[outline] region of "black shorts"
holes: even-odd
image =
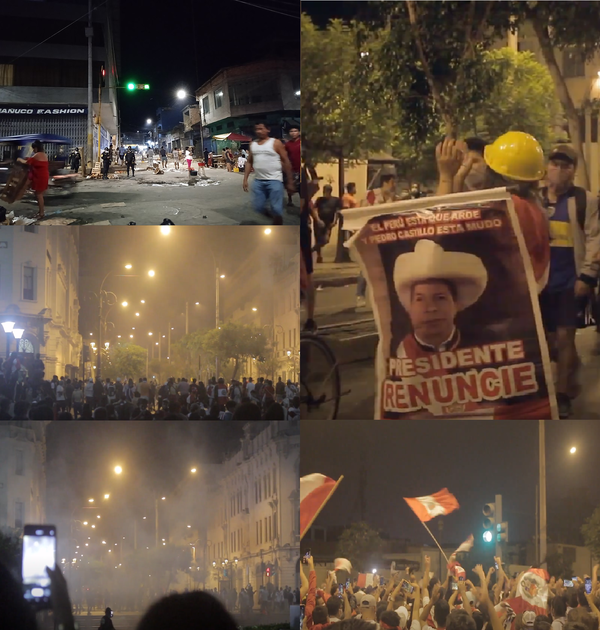
[[[543,323],[546,332],[551,333],[555,333],[558,327],[571,327],[576,328],[578,325],[578,314],[579,308],[577,299],[575,296],[573,288],[558,292],[549,292],[545,290],[539,295],[539,300]]]
[[[304,261],[307,275],[313,274],[313,262],[311,237],[312,237],[310,228],[306,223],[306,226],[302,217],[301,221],[300,232],[300,241],[301,251]]]

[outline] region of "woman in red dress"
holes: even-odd
[[[29,164],[30,172],[31,187],[36,197],[39,207],[39,211],[36,218],[40,219],[44,219],[44,200],[43,196],[44,192],[48,187],[49,175],[48,158],[44,151],[42,142],[36,139],[32,144],[34,155],[28,159],[18,158],[19,162]]]

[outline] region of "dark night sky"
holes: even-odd
[[[138,335],[131,341],[144,345],[148,339],[147,332],[166,333],[169,320],[175,329],[172,340],[176,340],[185,329],[185,301],[189,302],[189,329],[215,326],[215,287],[213,257],[208,249],[210,245],[219,262],[220,270],[226,277],[220,284],[222,309],[228,292],[237,288],[226,278],[244,265],[244,261],[257,246],[267,255],[270,241],[294,245],[297,241],[297,228],[278,228],[269,236],[264,235],[264,227],[246,226],[234,229],[226,226],[174,226],[166,237],[162,234],[159,227],[145,226],[112,227],[80,228],[80,297],[82,304],[80,329],[84,339],[90,339],[90,331],[97,335],[97,307],[91,302],[90,291],[97,292],[104,277],[112,269],[117,273],[106,281],[105,289],[116,294],[120,303],[127,300],[129,307],[114,306],[108,319],[116,324],[114,335]],[[148,269],[153,269],[156,274],[154,278],[147,277]],[[133,264],[131,272],[124,269],[124,264]],[[222,319],[232,314],[221,311]],[[140,304],[141,299],[145,299],[147,304]]]
[[[431,494],[446,486],[457,498],[461,508],[444,518],[443,542],[460,543],[472,532],[478,540],[481,535],[482,507],[497,494],[503,495],[503,520],[509,520],[510,541],[523,541],[533,536],[535,527],[535,492],[538,476],[538,423],[534,421],[423,421],[381,422],[347,421],[343,423],[302,424],[301,475],[320,473],[336,479],[343,474],[344,478],[334,495],[316,520],[316,525],[346,525],[360,519],[358,496],[361,453],[364,453],[367,471],[366,494],[367,499],[366,520],[375,527],[397,538],[408,538],[416,544],[433,544],[427,533],[403,499]],[[549,512],[551,504],[579,488],[589,487],[591,503],[600,504],[600,488],[595,480],[597,447],[600,442],[600,422],[572,420],[563,422],[546,422],[547,503]],[[570,446],[577,446],[576,455],[569,454]],[[437,518],[431,531],[437,532]]]
[[[233,0],[222,0],[208,3],[191,0],[173,0],[162,4],[150,3],[144,4],[122,0],[121,5],[122,66],[120,78],[122,85],[133,79],[140,83],[149,83],[152,89],[148,92],[129,93],[121,89],[120,102],[123,132],[141,130],[146,118],[154,118],[157,108],[177,104],[174,93],[181,87],[191,93],[222,68],[255,60],[270,55],[281,57],[284,53],[299,57],[300,41],[299,0],[247,0],[252,6]]]
[[[172,517],[179,510],[186,509],[185,501],[176,501],[173,492],[184,481],[182,491],[193,492],[196,483],[199,502],[203,476],[203,465],[221,463],[224,452],[235,450],[243,434],[242,423],[223,423],[103,422],[86,422],[82,423],[54,422],[47,427],[47,476],[48,520],[57,526],[60,540],[66,539],[70,514],[75,510],[74,517],[81,519],[95,515],[94,510],[82,510],[90,497],[95,497],[97,505],[105,492],[111,493],[111,500],[100,507],[104,520],[95,533],[105,536],[114,535],[118,528],[125,535],[131,527],[131,514],[154,516],[154,504],[151,487],[168,496]],[[121,465],[124,471],[120,477],[113,474],[114,465]],[[192,477],[189,473],[192,466],[197,466],[197,476]]]
[[[320,26],[326,26],[329,20],[334,19],[339,19],[350,20],[356,17],[359,10],[367,4],[367,2],[355,2],[302,0],[302,11],[307,14]]]

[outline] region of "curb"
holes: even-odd
[[[316,287],[320,286],[325,288],[336,287],[343,287],[348,285],[357,284],[357,275],[349,276],[341,276],[343,277],[336,276],[320,278],[317,274],[313,274],[313,282]]]

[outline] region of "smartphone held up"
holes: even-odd
[[[22,575],[25,599],[39,610],[51,608],[51,590],[50,579],[45,568],[56,569],[56,527],[52,525],[24,525],[22,556]]]

